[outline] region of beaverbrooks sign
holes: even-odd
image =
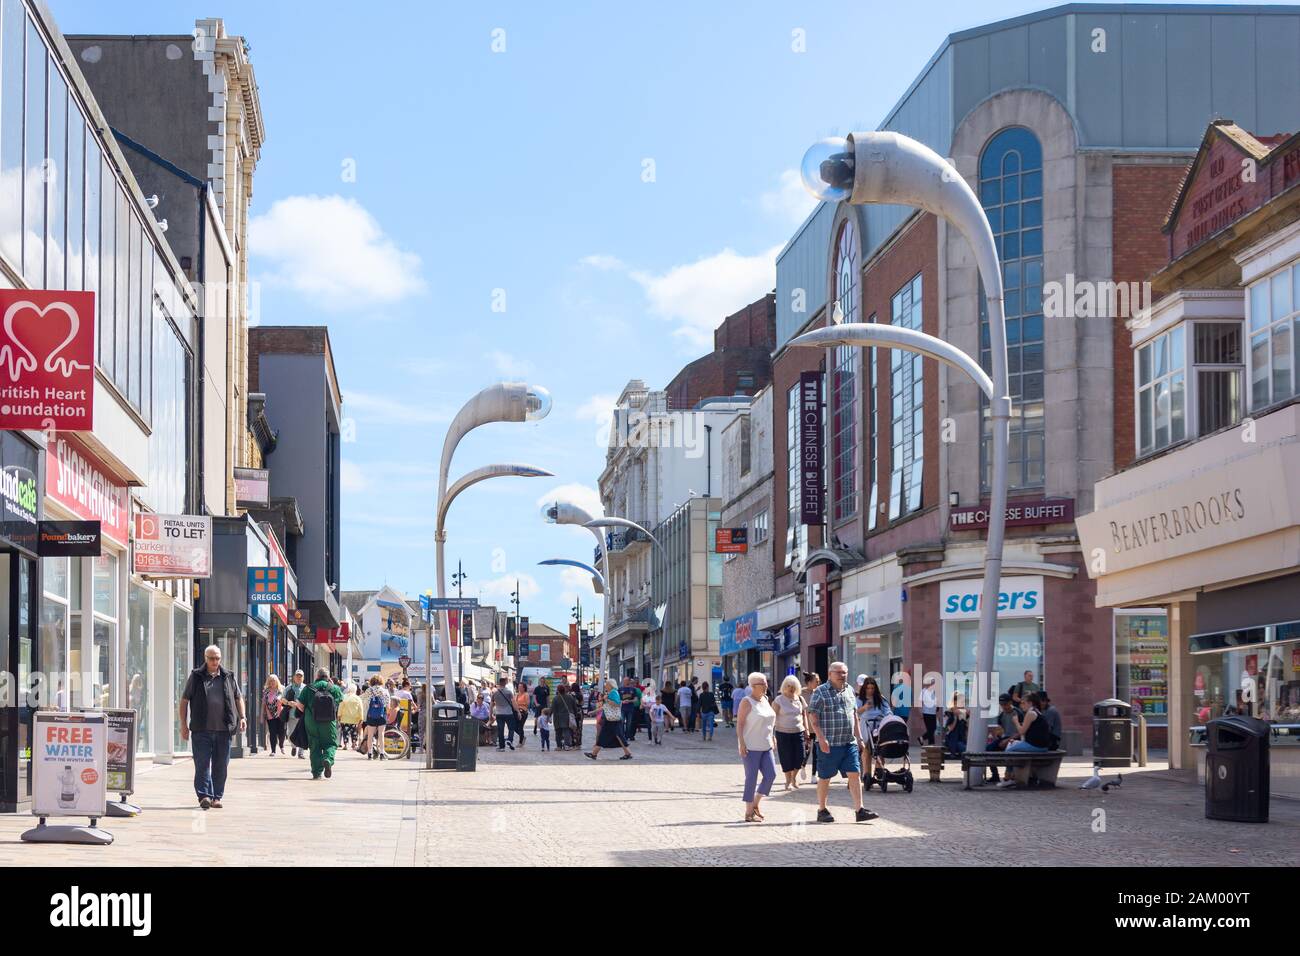
[[[1123,553],[1152,544],[1199,533],[1209,527],[1242,520],[1247,516],[1240,486],[1192,502],[1176,505],[1131,521],[1109,521],[1113,552]]]

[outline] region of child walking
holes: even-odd
[[[540,732],[541,740],[541,748],[544,752],[550,750],[550,740],[552,725],[552,712],[550,708],[544,708],[540,716],[537,721],[537,727]]]
[[[666,721],[670,720],[671,716],[667,707],[660,701],[653,705],[650,712],[651,716],[652,738],[655,745],[661,745]]]

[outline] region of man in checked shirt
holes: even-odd
[[[834,823],[834,818],[826,806],[830,783],[837,773],[842,771],[848,776],[850,793],[856,809],[855,820],[860,823],[878,819],[878,814],[864,808],[862,801],[860,751],[861,740],[856,715],[856,699],[848,684],[848,668],[844,662],[833,662],[828,669],[829,682],[816,688],[810,700],[808,716],[820,752],[817,761],[818,784],[817,789],[819,808],[816,821],[820,823]]]

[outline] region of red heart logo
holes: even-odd
[[[39,365],[46,372],[58,372],[64,379],[72,378],[76,371],[87,371],[92,367],[74,356],[63,356],[64,351],[77,339],[81,324],[78,312],[67,302],[53,301],[42,307],[27,299],[20,299],[11,304],[4,313],[3,327],[7,343],[0,347],[0,366],[8,365],[11,381],[18,384],[24,371],[34,373]],[[60,339],[60,323],[48,319],[52,312],[66,317],[66,335]]]

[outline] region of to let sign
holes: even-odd
[[[94,362],[94,292],[0,289],[0,429],[67,430],[90,431],[93,426]]]
[[[721,554],[742,554],[747,553],[747,528],[716,528],[715,533],[715,552]]]
[[[1007,527],[1038,526],[1075,521],[1074,500],[1066,498],[1052,499],[1037,499],[1012,501],[1007,504],[1005,523]],[[950,530],[955,531],[978,530],[988,528],[989,503],[976,506],[953,508],[950,513]]]
[[[209,578],[212,572],[212,520],[210,516],[166,515],[139,512],[135,517],[134,554],[133,571],[138,574],[167,578]]]
[[[820,525],[824,523],[825,507],[823,484],[823,408],[821,392],[821,373],[813,371],[801,373],[799,388],[799,460],[801,524]]]

